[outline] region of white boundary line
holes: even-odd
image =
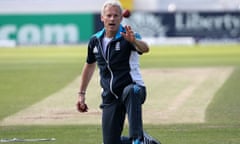
[[[50,141],[54,141],[57,139],[53,138],[43,138],[29,139],[25,139],[13,138],[11,139],[0,139],[1,144],[2,143],[13,142],[35,142]]]

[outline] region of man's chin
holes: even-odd
[[[108,27],[108,30],[112,32],[116,32],[118,29],[119,28],[113,27]]]

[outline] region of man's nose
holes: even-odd
[[[110,20],[114,20],[115,17],[114,16],[110,16]]]

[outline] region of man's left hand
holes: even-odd
[[[126,31],[126,33],[123,33],[122,31],[121,35],[128,41],[134,44],[135,44],[136,39],[135,36],[134,32],[132,31],[131,26],[126,25],[125,27]]]

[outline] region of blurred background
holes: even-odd
[[[134,30],[138,32],[151,44],[185,44],[190,45],[198,43],[240,43],[240,0],[121,0],[124,8],[131,10],[131,17],[123,20],[123,24],[128,24],[132,26]],[[72,45],[86,43],[93,33],[102,28],[102,24],[100,20],[100,13],[101,7],[105,0],[89,0],[87,1],[77,0],[6,0],[0,0],[0,47],[13,47],[21,45]]]

